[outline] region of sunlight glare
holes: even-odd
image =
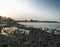
[[[0,9],[0,14],[2,17],[3,15],[4,17],[5,11],[4,9]]]

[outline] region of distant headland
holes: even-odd
[[[26,20],[17,20],[17,22],[38,22],[49,23],[60,23],[60,22],[56,21],[45,21],[33,20],[28,20],[30,21]]]
[[[60,22],[56,21],[46,21],[34,20],[33,19],[29,20],[16,20],[9,17],[7,18],[8,17],[4,17],[0,16],[0,22],[38,22],[49,23],[60,23]]]

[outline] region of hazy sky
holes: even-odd
[[[16,19],[20,20],[18,19],[22,20],[27,19],[28,20],[32,19],[43,20],[52,20],[56,21],[54,20],[60,21],[60,0],[0,0],[0,15],[10,17],[14,19]]]

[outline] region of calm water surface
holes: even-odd
[[[21,22],[18,24],[22,24],[28,26],[26,27],[30,27],[41,28],[41,27],[44,28],[55,29],[60,29],[60,23],[44,23],[32,22]]]

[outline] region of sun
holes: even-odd
[[[4,9],[0,9],[0,14],[1,16],[5,16],[6,11]]]

